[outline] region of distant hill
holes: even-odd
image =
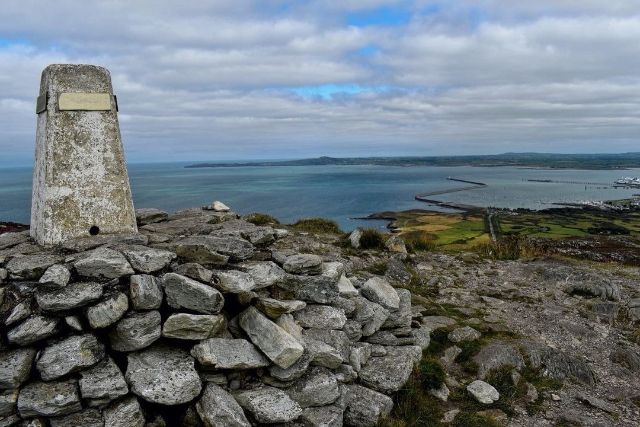
[[[376,165],[399,166],[471,166],[494,167],[509,166],[556,169],[617,169],[640,168],[640,151],[630,153],[608,154],[563,154],[541,153],[506,153],[493,155],[439,156],[417,157],[363,157],[341,158],[324,156],[316,158],[279,161],[261,161],[237,163],[198,163],[186,166],[185,168],[273,166],[305,166],[328,165]]]

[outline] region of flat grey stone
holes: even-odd
[[[176,313],[168,317],[163,326],[162,332],[162,336],[169,338],[192,340],[203,340],[214,336],[220,332],[225,327],[226,323],[224,316],[220,315],[197,315],[185,313]]]
[[[141,313],[131,313],[119,321],[113,330],[109,333],[109,337],[112,349],[123,352],[128,352],[142,349],[150,345],[161,336],[161,317],[159,311],[152,311]]]
[[[293,386],[285,390],[287,394],[303,408],[328,405],[336,401],[340,395],[337,378],[332,372],[325,368],[319,367],[315,367],[310,370],[298,380],[297,380]]]
[[[254,245],[263,247],[273,243],[276,239],[275,233],[272,227],[265,226],[258,226],[243,230],[240,233],[242,237],[249,241]]]
[[[466,388],[469,393],[479,402],[485,404],[491,404],[498,400],[499,400],[500,396],[499,392],[495,388],[489,384],[480,380],[476,380],[469,384]]]
[[[165,405],[176,405],[189,402],[199,395],[202,388],[200,377],[194,367],[194,359],[185,351],[179,349],[162,346],[154,346],[146,350],[128,355],[128,364],[125,376],[132,392],[149,402]]]
[[[454,343],[459,343],[465,341],[473,341],[478,339],[481,337],[481,333],[473,328],[469,326],[464,326],[466,327],[457,328],[452,331],[448,334],[448,340]]]
[[[281,300],[270,298],[259,298],[255,305],[260,311],[272,319],[277,319],[283,314],[291,313],[302,309],[306,306],[306,302],[295,300]]]
[[[401,289],[395,289],[400,299],[400,304],[398,310],[389,310],[389,316],[380,329],[409,328],[410,328],[412,319],[411,302],[411,292],[406,289]]]
[[[359,372],[369,359],[371,355],[371,349],[372,345],[368,343],[359,343],[354,343],[351,347],[349,358],[349,362],[356,372]]]
[[[222,308],[224,304],[224,298],[220,292],[213,287],[174,273],[168,273],[163,276],[163,284],[169,305],[174,308],[184,308],[207,314],[217,314]]]
[[[544,369],[546,374],[551,377],[560,380],[571,379],[589,385],[594,385],[596,382],[596,377],[594,371],[583,358],[546,346],[545,344],[531,341],[523,341],[521,346],[529,361],[532,367],[536,369]]]
[[[106,247],[103,247],[81,254],[79,259],[73,265],[80,276],[93,278],[112,279],[134,274],[134,271],[127,259],[118,251]]]
[[[102,414],[98,409],[88,409],[62,417],[50,418],[49,420],[51,427],[104,427],[104,422]]]
[[[343,360],[348,360],[349,356],[351,342],[345,333],[340,330],[311,328],[303,331],[303,338],[306,342],[310,339],[320,341],[335,349]]]
[[[432,331],[437,329],[446,328],[453,325],[457,323],[454,319],[448,317],[442,316],[426,316],[422,318],[422,325]]]
[[[206,426],[211,427],[250,427],[251,425],[247,419],[242,409],[233,396],[216,384],[208,383],[202,396],[195,406],[198,414]]]
[[[498,341],[494,341],[482,347],[473,359],[474,363],[478,366],[478,378],[483,379],[492,371],[499,369],[505,366],[509,366],[519,369],[525,366],[524,361],[517,348],[510,344]]]
[[[328,406],[304,408],[301,419],[305,426],[314,427],[339,427],[343,426],[343,417],[344,409],[336,405],[328,405]]]
[[[79,282],[70,284],[60,289],[51,291],[39,290],[36,294],[36,300],[38,304],[43,310],[56,312],[69,310],[84,306],[99,299],[102,295],[103,291],[103,285],[93,282]]]
[[[156,277],[149,275],[133,275],[130,279],[130,284],[129,288],[131,301],[133,306],[136,310],[154,310],[160,308],[163,300],[163,292],[159,281]]]
[[[18,256],[11,258],[5,267],[12,276],[27,280],[39,280],[48,268],[63,261],[62,257],[56,255],[40,254],[36,254],[34,255],[30,255]]]
[[[132,396],[114,403],[104,410],[104,427],[141,427],[145,426],[145,419],[138,401],[136,397]]]
[[[74,315],[69,315],[71,316],[66,316],[64,319],[66,325],[70,327],[73,330],[77,332],[82,332],[84,329],[81,322],[79,317]]]
[[[17,407],[21,417],[25,418],[42,416],[47,417],[52,417],[65,415],[82,410],[77,388],[77,383],[73,379],[68,381],[52,382],[36,382],[28,384],[21,389],[19,394]]]
[[[30,344],[40,340],[48,338],[54,335],[58,332],[59,319],[39,315],[35,315],[28,318],[20,324],[8,332],[7,335],[9,343],[20,345],[22,346]]]
[[[5,321],[5,325],[8,326],[12,325],[25,319],[31,315],[32,313],[31,307],[31,303],[30,298],[21,302],[15,306]]]
[[[227,262],[223,262],[215,255],[223,255],[233,261],[237,262],[249,259],[253,255],[254,249],[253,245],[249,242],[241,238],[229,236],[222,237],[214,236],[192,236],[179,241],[176,249],[177,255],[192,262],[197,262],[206,265],[212,264],[217,265],[223,265]]]
[[[253,344],[246,340],[242,339],[211,338],[203,341],[193,347],[191,353],[198,361],[203,366],[209,366],[221,369],[252,369],[269,366],[270,362],[265,357]]]
[[[48,268],[45,272],[40,278],[39,283],[47,285],[51,287],[63,287],[67,285],[71,277],[71,274],[69,270],[65,265],[61,264],[55,264]]]
[[[249,412],[259,423],[271,424],[278,423],[286,423],[297,419],[302,413],[302,408],[283,391],[273,387],[266,386],[260,388],[238,392],[234,396],[236,400],[244,410]]]
[[[349,237],[349,241],[352,247],[357,249],[360,248],[360,240],[362,236],[362,230],[360,229],[355,229],[354,231],[350,233]]]
[[[89,406],[95,406],[104,404],[127,394],[129,390],[124,378],[123,374],[111,358],[107,357],[105,360],[86,370],[80,372],[80,378],[79,382],[80,392],[83,399],[89,400]]]
[[[282,314],[276,319],[275,323],[280,327],[291,335],[300,342],[302,341],[302,335],[303,329],[295,320],[291,314]]]
[[[170,251],[158,249],[140,245],[133,245],[120,248],[122,253],[137,272],[144,273],[151,273],[159,271],[163,269],[169,265],[171,261],[177,257],[175,253]]]
[[[214,282],[217,288],[223,292],[230,293],[239,293],[252,291],[256,286],[255,282],[250,274],[236,270],[230,270],[228,271],[217,271],[213,272]]]
[[[311,356],[311,364],[324,367],[331,369],[337,369],[342,364],[344,360],[340,352],[330,345],[322,341],[314,339],[308,336],[303,340],[306,352],[307,350]]]
[[[194,262],[186,263],[173,268],[173,272],[190,278],[204,283],[211,283],[213,278],[213,272],[199,264]]]
[[[345,396],[346,409],[344,413],[344,421],[346,425],[358,427],[373,427],[377,425],[381,419],[389,415],[393,406],[393,402],[391,398],[381,393],[356,384],[346,385],[347,390]]]
[[[386,394],[394,393],[402,388],[412,374],[415,363],[419,360],[421,353],[421,349],[413,346],[405,346],[401,347],[392,347],[388,349],[387,355],[379,357],[370,357],[359,373],[359,378],[363,385]]]
[[[362,335],[366,337],[372,335],[379,330],[388,318],[389,316],[389,311],[379,304],[362,297],[356,297],[354,300],[356,305],[356,309],[353,316],[353,320],[359,322],[362,326]]]
[[[283,281],[286,275],[285,271],[272,261],[248,261],[235,266],[240,270],[249,274],[253,279],[257,289],[259,289],[275,285]]]
[[[358,290],[354,287],[350,279],[343,275],[338,279],[338,287],[339,295],[343,297],[351,297],[358,296],[359,294]]]
[[[286,258],[283,264],[283,269],[288,273],[302,275],[318,275],[322,273],[322,258],[317,255],[311,254],[295,254]]]
[[[14,389],[19,387],[22,383],[28,379],[31,371],[32,363],[36,353],[36,349],[24,348],[19,349],[7,350],[0,351],[0,389]]]
[[[294,317],[301,326],[305,328],[338,329],[342,329],[347,319],[344,310],[324,305],[315,305],[309,305],[302,309],[294,313]]]
[[[0,250],[15,246],[21,243],[27,242],[29,239],[29,235],[28,231],[26,232],[13,232],[0,234]]]
[[[304,353],[297,361],[287,368],[282,368],[276,365],[271,365],[269,368],[269,374],[274,378],[280,381],[289,382],[299,378],[306,373],[314,356],[305,349]]]
[[[18,396],[19,389],[10,389],[6,390],[0,391],[0,418],[5,417],[12,414],[16,411],[16,407]]]
[[[301,344],[292,336],[266,317],[254,307],[250,307],[239,315],[239,323],[242,328],[247,334],[255,345],[271,360],[277,365],[283,368],[291,366],[302,354],[304,350]]]
[[[365,282],[365,284],[361,287],[360,292],[363,296],[371,301],[379,304],[389,310],[398,310],[400,305],[400,299],[396,290],[384,279],[377,277],[373,277]]]
[[[82,335],[69,337],[56,342],[44,348],[39,357],[36,363],[36,367],[39,372],[42,379],[46,381],[53,380],[73,372],[81,370],[94,365],[104,358],[105,354],[105,350],[103,344],[99,342],[95,336],[91,334],[86,334]]]
[[[126,312],[129,306],[128,298],[124,293],[118,292],[92,306],[87,308],[86,315],[92,329],[98,329],[107,327],[119,320]]]
[[[338,281],[334,280],[328,276],[323,275],[309,276],[288,274],[282,282],[278,283],[278,286],[292,293],[294,298],[308,302],[322,304],[330,304],[339,297]]]
[[[135,210],[136,220],[138,225],[143,226],[149,224],[156,223],[164,221],[168,219],[168,213],[164,211],[158,209],[152,208],[141,208]]]

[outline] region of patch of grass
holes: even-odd
[[[316,233],[337,234],[342,234],[343,232],[335,221],[329,219],[321,218],[305,218],[299,220],[295,223],[290,226],[297,231]]]
[[[457,344],[459,348],[463,351],[456,357],[455,361],[461,365],[467,372],[475,373],[478,368],[477,364],[472,360],[475,355],[478,354],[482,347],[484,341],[478,340],[474,340],[470,341],[464,341]]]
[[[418,379],[422,388],[425,390],[436,389],[440,388],[445,379],[445,372],[439,361],[432,357],[423,357],[418,366]]]
[[[472,413],[464,412],[460,412],[455,418],[450,426],[457,427],[500,427],[500,424],[493,420],[487,417],[482,416]]]
[[[430,343],[428,347],[425,351],[428,355],[433,356],[440,356],[449,345],[448,335],[450,331],[447,329],[437,329],[432,331],[430,337]]]
[[[473,248],[480,256],[491,259],[498,260],[516,260],[525,257],[529,258],[549,255],[542,247],[532,244],[529,239],[516,236],[506,236],[496,241],[492,241],[479,244]]]
[[[360,245],[362,249],[384,249],[384,237],[383,233],[375,229],[368,228],[362,230],[362,234],[360,240]]]
[[[430,234],[421,232],[410,232],[400,236],[402,237],[409,252],[427,252],[435,250],[437,246],[436,242]]]
[[[269,225],[276,225],[280,224],[278,219],[270,215],[262,213],[253,213],[246,215],[244,219],[248,222],[258,226]]]
[[[365,271],[377,275],[383,275],[386,273],[388,266],[386,262],[377,262],[365,268]]]

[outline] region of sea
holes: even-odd
[[[208,205],[214,200],[221,200],[239,213],[261,212],[271,214],[284,223],[291,223],[301,218],[324,217],[337,221],[344,230],[351,230],[358,226],[385,227],[385,221],[368,221],[357,219],[375,212],[395,210],[418,209],[447,210],[414,200],[416,194],[464,187],[469,185],[447,179],[454,178],[485,183],[486,187],[432,196],[439,201],[487,207],[543,209],[553,207],[555,203],[576,203],[587,201],[622,199],[640,193],[640,189],[623,189],[611,187],[614,181],[624,176],[640,176],[640,169],[620,170],[601,170],[539,169],[512,167],[482,167],[384,166],[366,165],[226,167],[220,168],[185,168],[186,163],[155,163],[151,164],[130,164],[128,167],[135,208],[157,208],[172,212],[185,208]],[[29,222],[32,170],[26,167],[18,168],[0,168],[0,221]],[[552,182],[530,181],[547,180]]]

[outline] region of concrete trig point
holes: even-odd
[[[36,110],[38,115],[31,215],[31,235],[39,244],[57,244],[72,238],[100,234],[137,232],[136,222],[117,116],[117,104],[108,70],[99,66],[62,64],[48,66],[42,73],[40,89]]]

